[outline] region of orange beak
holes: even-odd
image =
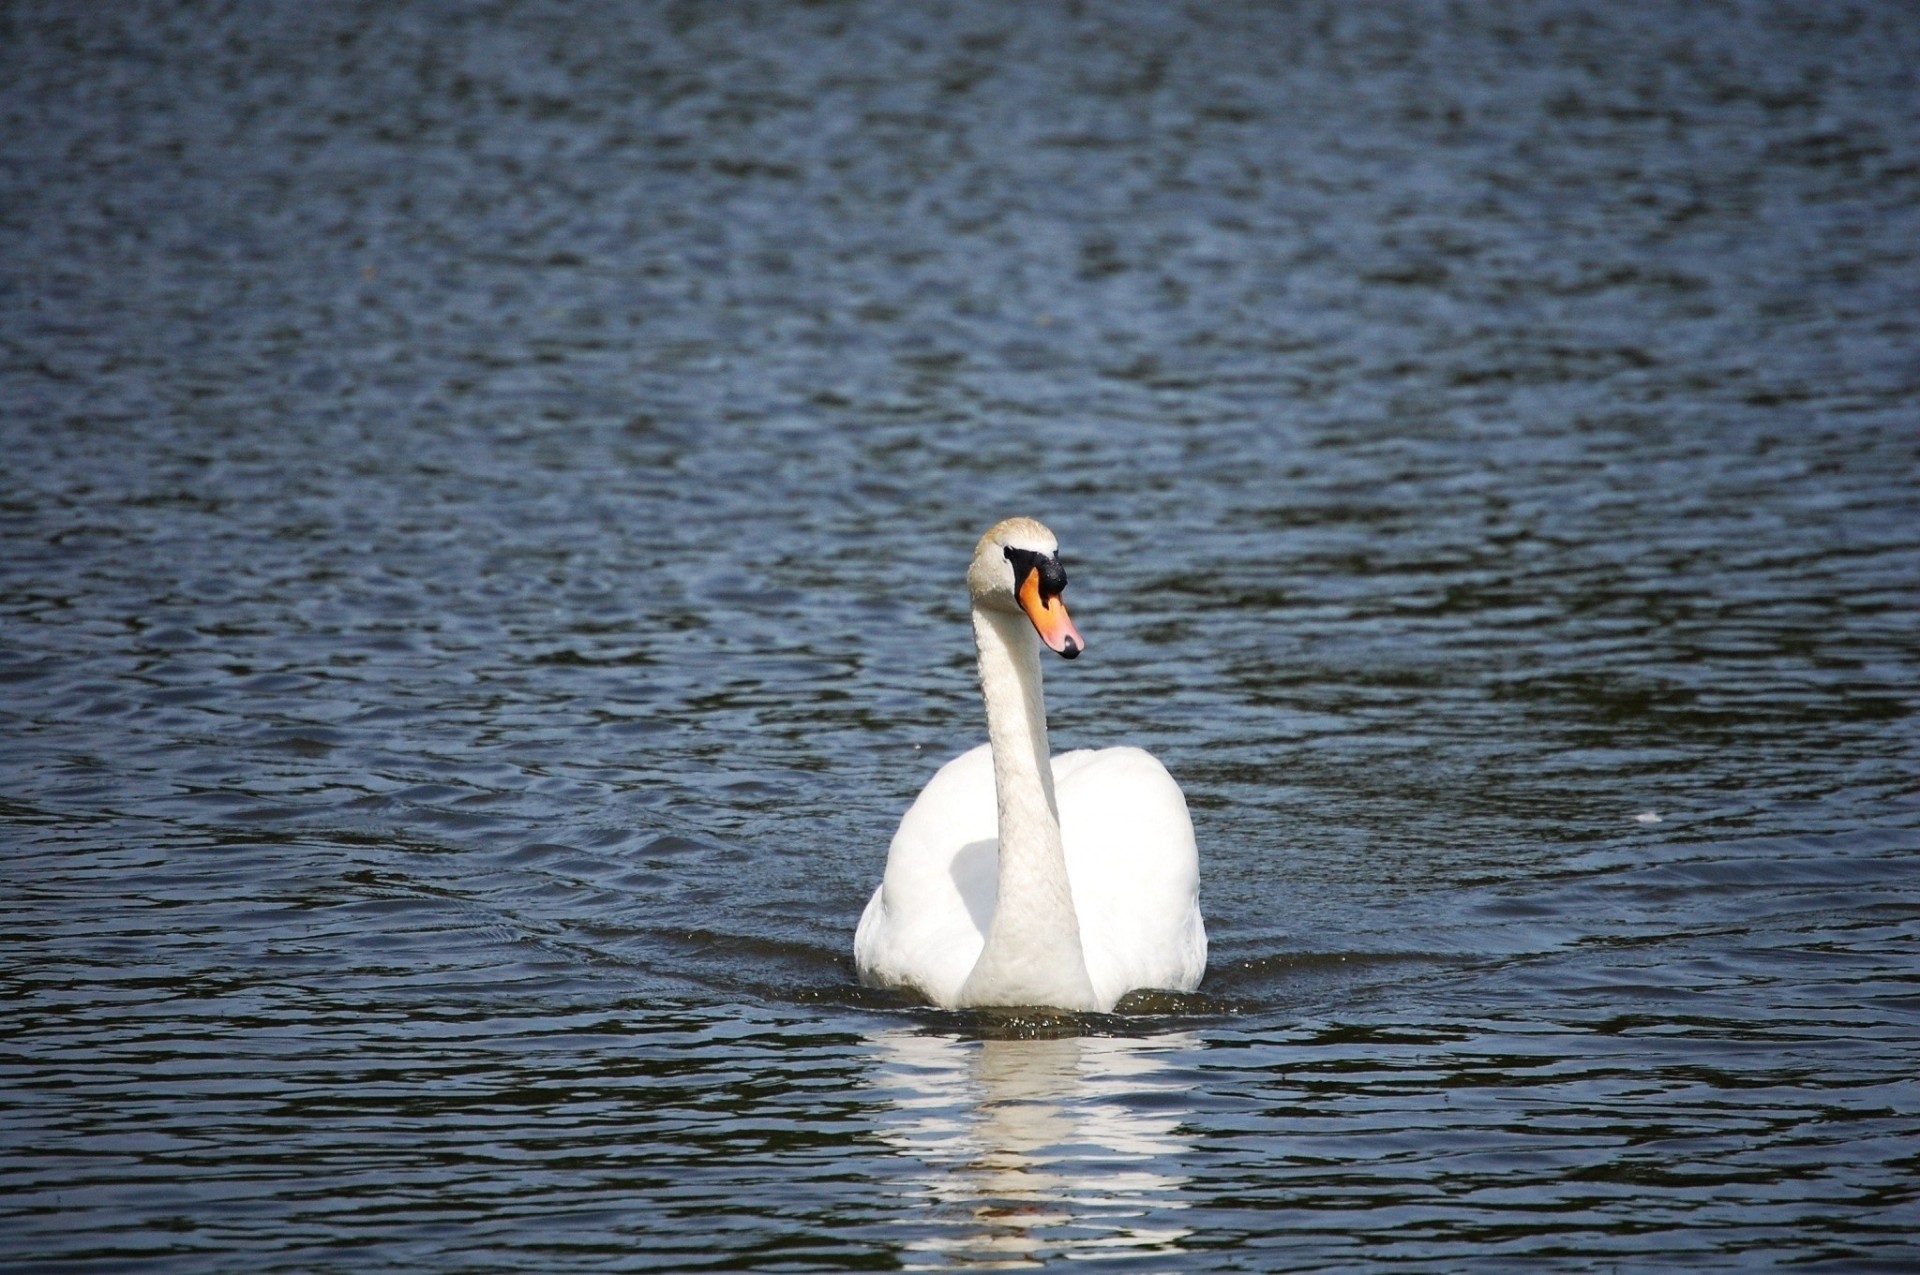
[[[1068,659],[1074,658],[1085,649],[1085,643],[1059,595],[1043,599],[1040,589],[1040,571],[1030,571],[1020,585],[1017,596],[1018,601],[1044,643],[1052,650]]]

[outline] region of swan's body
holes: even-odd
[[[1030,519],[1010,519],[983,536],[968,575],[989,742],[945,764],[906,812],[890,846],[884,878],[866,907],[855,938],[856,965],[865,982],[912,988],[940,1006],[1033,1005],[1105,1012],[1131,989],[1193,989],[1205,969],[1206,937],[1197,899],[1199,865],[1191,823],[1181,790],[1162,765],[1142,749],[1127,747],[1049,755],[1037,639],[1072,659],[1085,645],[1058,598],[1065,581],[1052,532]]]

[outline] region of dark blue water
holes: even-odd
[[[0,1267],[70,1271],[934,1269],[1082,1258],[1146,1270],[1912,1269],[1920,1257],[1920,17],[1903,5],[21,5],[0,15]],[[1214,964],[1195,997],[1141,997],[1112,1018],[936,1014],[856,986],[850,938],[898,815],[940,762],[982,738],[961,574],[977,533],[1016,512],[1059,532],[1089,657],[1047,669],[1056,747],[1144,744],[1184,783],[1196,817]]]

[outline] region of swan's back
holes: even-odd
[[[1190,816],[1179,785],[1156,758],[1136,746],[1074,751],[1054,757],[1053,766],[1065,853],[1088,973],[1098,998],[1109,1004],[1130,990],[1148,988],[1193,990],[1205,971],[1206,939],[1198,903],[1198,857]]]
[[[864,982],[917,988],[939,1005],[953,1007],[982,950],[997,891],[997,814],[990,746],[983,744],[946,763],[927,784],[902,819],[890,845],[884,876],[865,909],[855,936],[856,966]]]
[[[1193,989],[1205,970],[1206,940],[1198,905],[1198,860],[1190,818],[1180,788],[1157,759],[1137,747],[1074,751],[1052,758],[1065,857],[1088,975],[1099,1003],[1108,1006],[1128,991],[1143,988]],[[996,900],[998,861],[997,819],[991,751],[983,744],[942,766],[903,818],[889,850],[885,877],[868,903],[855,938],[856,964],[864,981],[916,987],[939,1005],[953,1006],[982,951]]]

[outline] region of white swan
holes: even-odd
[[[942,766],[904,816],[890,846],[884,877],[864,911],[855,938],[856,966],[864,983],[912,988],[942,1007],[1026,1005],[1106,1012],[1128,991],[1145,988],[1194,989],[1205,969],[1206,937],[1198,903],[1198,860],[1191,822],[1181,789],[1158,760],[1137,747],[1073,751],[1050,759],[1037,637],[1069,660],[1086,648],[1059,595],[1066,584],[1053,533],[1033,519],[1013,518],[993,526],[979,542],[967,575],[989,741]]]

